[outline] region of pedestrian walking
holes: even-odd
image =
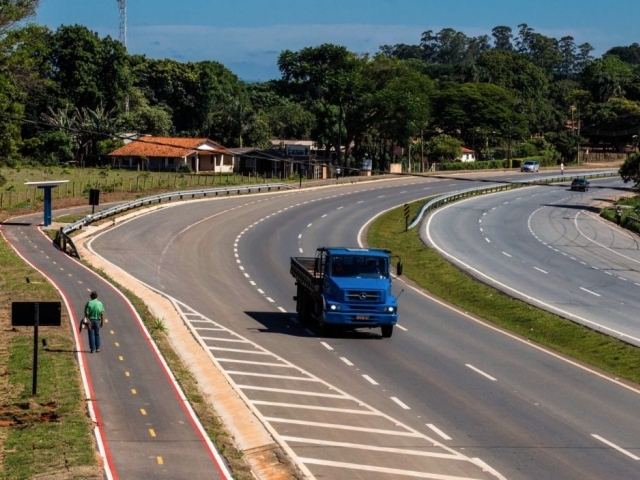
[[[96,291],[92,291],[90,295],[90,300],[85,305],[84,312],[85,318],[89,320],[88,331],[90,349],[91,353],[100,352],[101,342],[100,330],[104,323],[104,314],[105,310],[102,302],[97,299],[98,295]]]
[[[564,167],[564,162],[561,162],[560,168],[561,170],[561,175],[564,176],[564,171],[565,165]]]
[[[616,209],[615,216],[616,222],[619,226],[621,224],[622,210],[620,206],[619,205]]]

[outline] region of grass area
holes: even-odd
[[[640,218],[640,195],[629,197],[623,197],[615,204],[623,206],[622,213],[621,225],[626,228],[637,233],[640,233],[640,222],[634,219]],[[611,207],[603,210],[601,214],[602,217],[613,222],[615,221],[615,208]]]
[[[378,218],[368,229],[368,242],[373,247],[388,248],[403,259],[405,275],[426,290],[463,309],[530,340],[634,382],[640,384],[640,349],[597,332],[508,296],[493,288],[478,281],[443,258],[436,251],[425,246],[419,237],[418,228],[405,232],[405,220],[403,206]],[[426,201],[409,204],[413,218]]]
[[[74,345],[67,312],[63,312],[63,327],[39,327],[39,338],[47,341],[47,347],[38,342],[38,357],[37,395],[32,397],[33,361],[33,328],[11,327],[11,301],[60,301],[57,292],[45,279],[23,262],[4,241],[0,240],[0,372],[0,438],[0,479],[7,480],[32,478],[48,473],[60,479],[83,478],[102,478],[102,471],[96,453],[96,449],[74,352]]]
[[[101,202],[105,203],[105,195],[114,201],[126,198],[134,198],[172,190],[209,187],[211,188],[256,183],[285,181],[278,179],[266,179],[260,176],[247,177],[235,174],[221,174],[207,173],[193,174],[173,172],[161,172],[137,171],[103,168],[43,167],[0,167],[0,209],[14,209],[37,205],[42,202],[42,190],[26,186],[25,182],[60,180],[69,180],[67,183],[52,189],[52,200],[63,199],[88,199],[90,189],[95,188],[101,190]]]

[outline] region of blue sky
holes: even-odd
[[[266,80],[279,77],[276,58],[283,49],[295,50],[324,43],[343,45],[357,53],[376,53],[380,45],[401,43],[418,44],[422,33],[427,30],[439,31],[443,28],[453,28],[469,36],[490,35],[493,27],[500,25],[510,26],[517,33],[517,24],[526,23],[536,32],[556,38],[571,34],[577,44],[588,42],[596,48],[594,55],[599,56],[612,47],[640,42],[640,0],[543,0],[531,1],[509,0],[185,0],[181,2],[165,0],[127,0],[127,41],[129,53],[185,61],[213,60],[221,63],[245,80]],[[55,29],[61,25],[81,24],[103,36],[118,37],[118,0],[42,0],[35,21]]]

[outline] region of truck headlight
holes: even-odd
[[[395,307],[391,306],[386,308],[389,313],[393,313],[395,311]]]
[[[340,305],[332,304],[329,306],[330,310],[334,311],[339,310],[341,309]]]

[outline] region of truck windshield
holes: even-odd
[[[388,264],[386,258],[378,257],[351,255],[345,255],[343,256],[333,256],[331,263],[331,275],[337,277],[384,278],[388,278]]]

